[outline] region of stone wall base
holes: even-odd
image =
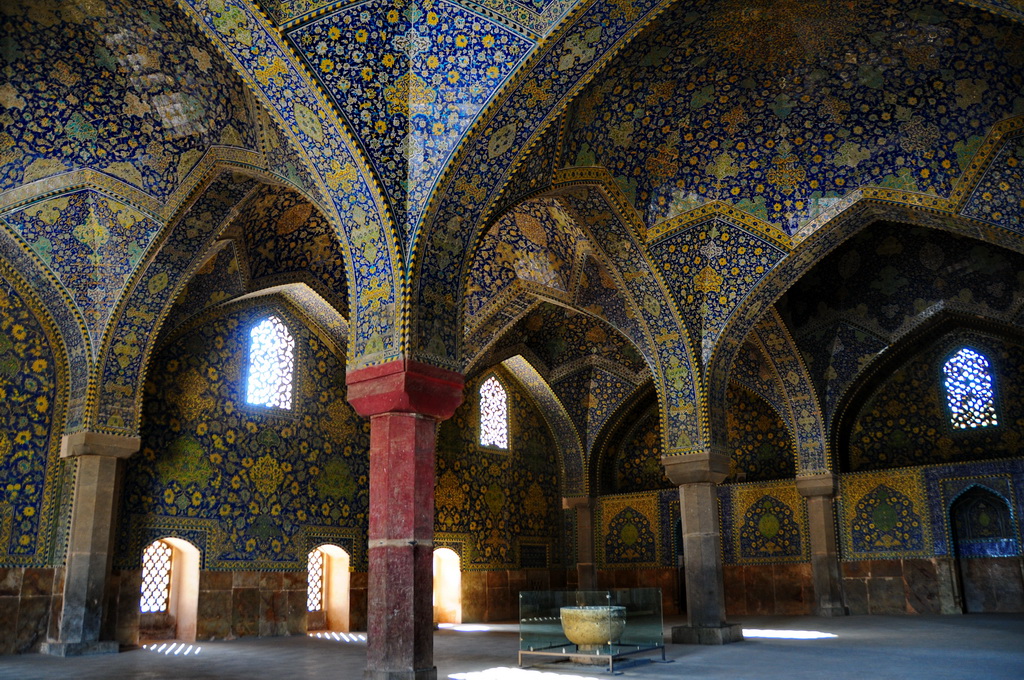
[[[718,645],[744,641],[741,624],[726,624],[717,627],[703,626],[674,626],[671,630],[671,639],[674,644],[683,644]]]

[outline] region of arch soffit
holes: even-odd
[[[708,365],[708,391],[718,400],[723,393],[732,361],[743,339],[762,316],[795,282],[823,258],[869,225],[883,220],[936,229],[970,237],[1019,252],[1024,252],[1024,236],[994,223],[981,220],[965,214],[975,190],[984,179],[994,159],[1006,142],[1024,133],[1024,115],[1002,121],[992,128],[948,198],[877,187],[863,187],[850,193],[830,210],[807,225],[793,236],[793,249],[762,278],[733,310],[718,339]]]
[[[433,191],[412,243],[410,309],[406,322],[411,354],[420,361],[456,369],[458,362],[460,300],[445,299],[444,291],[460,289],[478,242],[490,220],[490,215],[508,187],[516,168],[525,163],[548,128],[559,119],[570,101],[628,42],[671,4],[673,0],[645,0],[634,2],[596,0],[578,4],[554,31],[543,39],[505,87],[496,94],[457,147]],[[447,266],[454,257],[458,266]]]
[[[403,356],[406,343],[400,331],[395,311],[405,301],[405,272],[401,245],[380,184],[341,117],[270,21],[249,2],[217,11],[204,0],[176,0],[222,55],[226,57],[300,153],[318,188],[328,197],[329,211],[325,211],[348,251],[347,266],[351,289],[352,342],[350,352],[354,369],[386,362]],[[229,21],[224,15],[233,10]]]
[[[844,451],[849,434],[862,404],[894,371],[927,347],[958,331],[992,337],[997,340],[1024,345],[1024,330],[1000,320],[979,317],[972,310],[946,309],[928,310],[912,325],[895,338],[888,347],[876,355],[861,370],[840,397],[828,431],[829,444],[838,465],[840,452]],[[945,340],[951,347],[959,344],[953,337]]]
[[[528,393],[554,435],[559,460],[560,478],[563,496],[585,495],[587,491],[585,470],[586,462],[581,438],[577,429],[564,406],[552,389],[541,371],[546,366],[529,350],[525,348],[527,354],[519,353],[501,360],[500,364]]]

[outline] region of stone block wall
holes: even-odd
[[[44,568],[0,567],[0,654],[37,652],[41,643],[55,633],[62,605],[63,569]]]
[[[814,601],[811,564],[807,563],[790,564],[744,565],[726,565],[723,572],[726,603],[726,612],[728,616],[751,615],[810,615],[813,611]]]
[[[956,574],[953,561],[947,558],[924,558],[920,559],[847,561],[841,562],[845,602],[850,614],[956,614],[961,612],[957,602]]]
[[[666,567],[666,568],[628,569],[602,569],[597,571],[597,578],[598,586],[603,589],[636,588],[660,588],[662,592],[663,615],[674,615],[679,613],[679,572],[677,568]]]
[[[570,589],[567,570],[559,568],[540,569],[474,571],[465,571],[461,573],[462,611],[462,619],[464,623],[480,622],[517,621],[519,617],[519,595],[521,591]],[[571,576],[575,584],[575,571]]]
[[[217,571],[201,570],[200,574],[196,640],[229,639],[246,636],[269,636],[304,635],[307,631],[306,572]],[[108,610],[111,614],[107,629],[122,645],[139,644],[139,605],[141,573],[138,569],[115,572],[111,588]],[[350,600],[351,630],[366,630],[366,572],[352,572],[351,577]]]

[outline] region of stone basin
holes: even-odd
[[[566,606],[560,608],[560,615],[563,632],[570,641],[577,645],[578,649],[585,652],[596,651],[600,646],[618,643],[626,624],[626,608],[622,606],[599,605],[601,606]]]

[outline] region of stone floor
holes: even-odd
[[[668,664],[639,662],[623,666],[623,677],[655,680],[687,678],[770,679],[774,678],[885,679],[926,678],[930,680],[981,678],[989,680],[1024,678],[1024,615],[971,615],[938,617],[918,616],[898,617],[860,616],[832,619],[805,617],[740,617],[745,629],[824,632],[837,637],[814,639],[751,638],[744,642],[723,647],[667,646]],[[179,653],[139,649],[108,656],[62,659],[33,655],[0,657],[0,678],[23,680],[208,678],[221,680],[360,679],[365,657],[365,642],[359,639],[342,640],[293,637],[289,638],[251,638],[201,644],[197,647],[173,647]],[[516,669],[518,627],[514,624],[499,624],[482,631],[440,630],[435,635],[435,654],[439,679],[457,676],[457,680],[569,680],[568,676],[600,679],[608,674],[596,668],[559,663],[533,667],[530,673]]]

